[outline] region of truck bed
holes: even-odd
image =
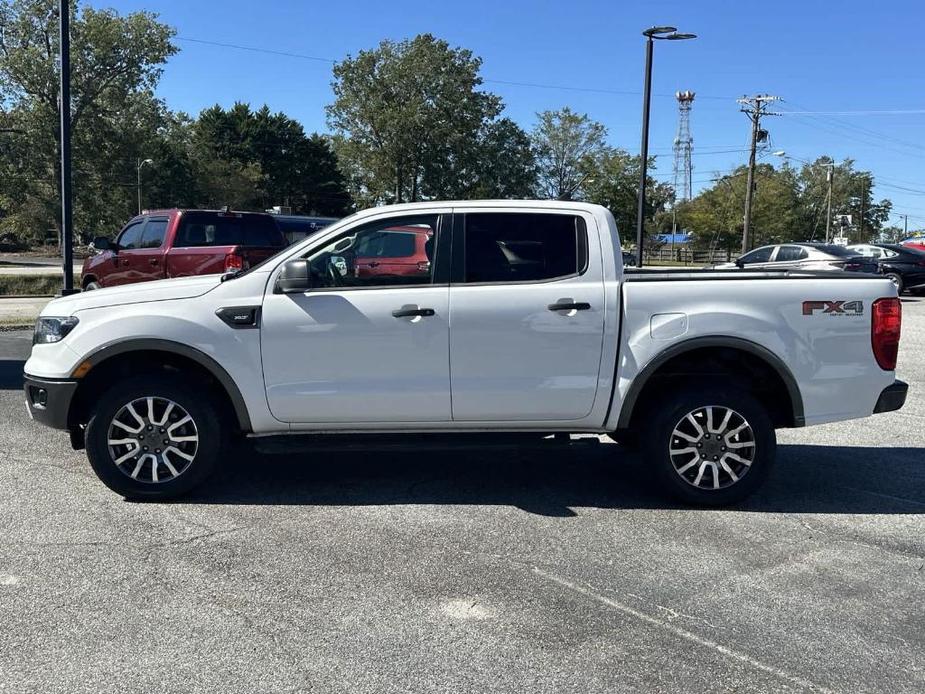
[[[626,267],[624,271],[625,282],[701,281],[714,280],[745,280],[815,279],[838,280],[867,279],[885,279],[882,275],[869,273],[826,271],[821,270],[809,271],[780,270],[774,271],[744,271],[737,269],[718,269],[704,268],[652,270]]]

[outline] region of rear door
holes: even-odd
[[[808,258],[808,252],[804,248],[794,245],[784,245],[778,247],[772,263],[768,264],[767,269],[799,269],[804,266]]]
[[[424,249],[428,240],[432,239],[433,232],[429,229],[409,227],[394,227],[374,236],[366,238],[356,247],[354,264],[356,277],[391,277],[412,276],[426,272],[429,261]]]
[[[246,268],[263,261],[285,246],[284,236],[270,215],[250,214],[246,213],[190,210],[181,213],[172,247],[168,252],[168,273],[171,277],[222,273],[231,268]]]
[[[276,253],[287,244],[286,238],[276,221],[271,215],[257,214],[243,214],[237,222],[241,230],[241,238],[236,252],[242,257],[245,268],[260,263]]]
[[[575,421],[590,415],[597,394],[604,328],[604,288],[600,249],[589,254],[589,238],[599,245],[594,218],[590,214],[566,211],[562,212],[542,211],[531,212],[470,212],[454,216],[453,279],[450,289],[450,366],[453,420],[457,422],[500,421]]]

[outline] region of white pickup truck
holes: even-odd
[[[775,429],[864,417],[903,406],[908,386],[894,377],[902,308],[889,279],[845,273],[706,271],[625,272],[614,217],[604,207],[570,202],[472,201],[399,205],[362,211],[238,274],[158,281],[84,293],[51,301],[37,322],[32,353],[25,367],[25,397],[33,419],[70,433],[74,448],[85,448],[94,471],[109,488],[127,497],[168,498],[191,490],[222,462],[224,445],[241,436],[384,433],[413,435],[503,432],[558,441],[573,433],[605,434],[643,446],[645,462],[668,491],[690,503],[717,505],[735,502],[754,490],[767,475],[775,456]]]

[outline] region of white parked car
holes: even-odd
[[[243,273],[149,282],[86,293],[50,301],[37,322],[32,354],[25,366],[25,395],[34,419],[69,432],[75,448],[85,447],[94,471],[112,490],[129,497],[168,498],[191,490],[224,461],[222,447],[239,436],[334,433],[511,432],[542,438],[564,433],[604,433],[643,445],[646,462],[668,491],[691,503],[722,504],[741,499],[763,482],[775,457],[775,429],[864,417],[903,406],[907,388],[894,374],[900,328],[900,303],[890,280],[836,273],[625,272],[613,215],[600,206],[570,202],[469,202],[385,206],[354,214]],[[413,263],[391,263],[419,247],[422,256]]]

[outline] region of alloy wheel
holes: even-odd
[[[755,459],[756,451],[755,433],[746,418],[731,408],[713,405],[701,407],[691,411],[679,420],[671,433],[669,443],[669,455],[676,473],[690,485],[702,490],[716,490],[730,487],[746,475]]]
[[[173,480],[185,472],[195,459],[199,445],[199,434],[195,421],[181,405],[169,399],[155,396],[146,396],[131,401],[123,406],[112,419],[108,433],[108,445],[112,461],[119,470],[134,480],[150,483],[163,483]]]

